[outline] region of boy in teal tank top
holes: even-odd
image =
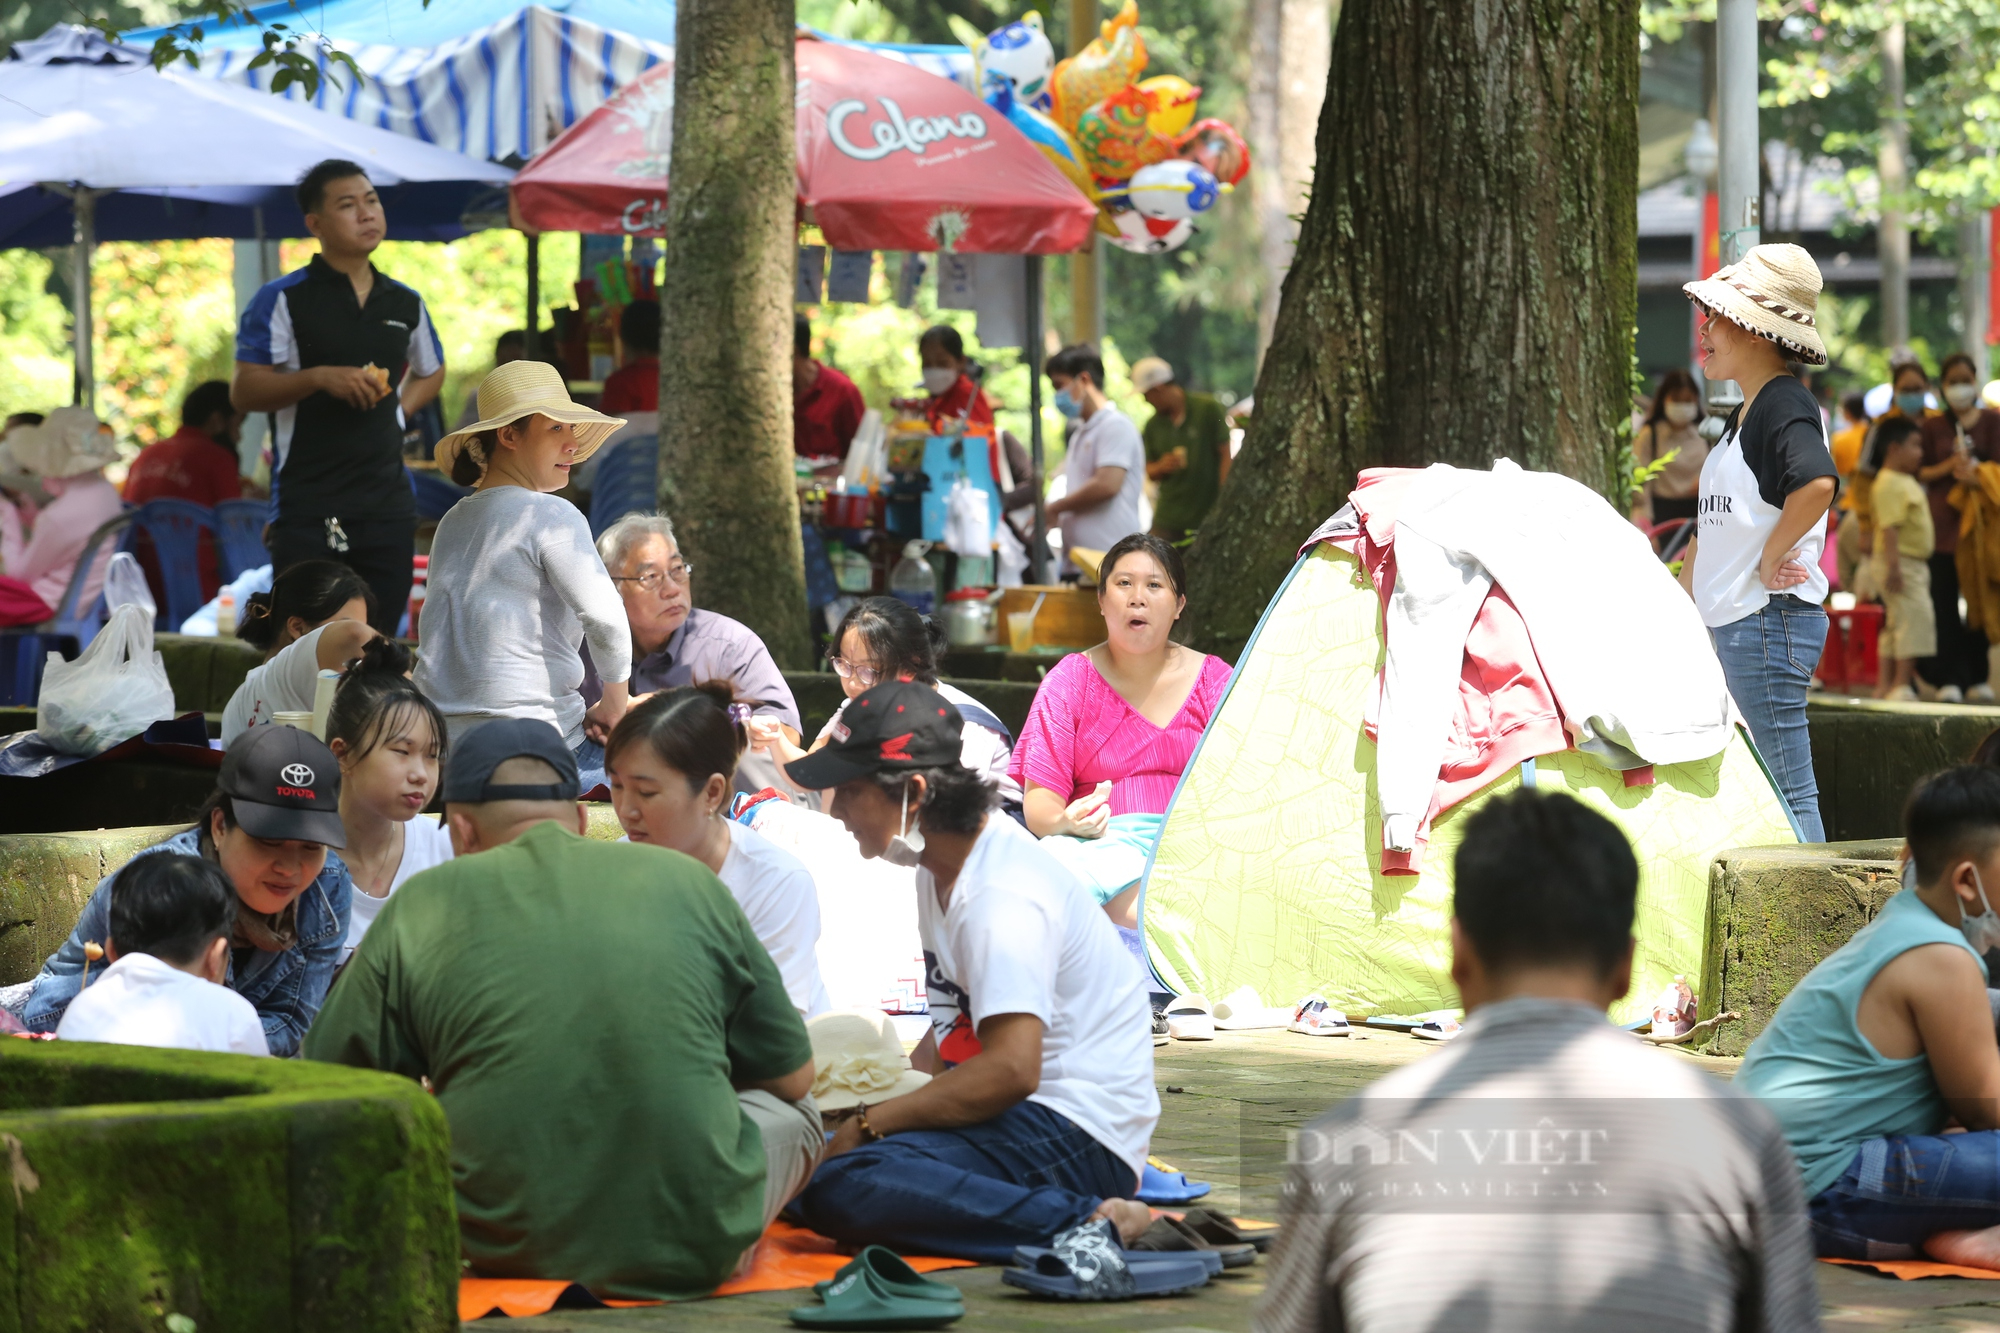
[[[1903,815],[1909,857],[1902,888],[1876,918],[1800,982],[1753,1044],[1735,1081],[1774,1111],[1801,1166],[1817,1250],[1822,1256],[1861,1259],[1930,1258],[2000,1270],[2000,1055],[1982,955],[2000,944],[2000,923],[1987,890],[2000,897],[2000,769],[1970,764],[1935,775],[1915,790]]]

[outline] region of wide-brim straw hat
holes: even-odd
[[[591,456],[609,437],[627,423],[623,418],[611,417],[572,401],[560,371],[546,362],[523,359],[496,368],[481,382],[477,394],[479,420],[444,437],[435,448],[435,461],[440,471],[449,478],[460,450],[476,435],[517,422],[536,413],[574,426],[578,445],[573,461],[579,463]]]
[[[1694,302],[1752,333],[1777,343],[1800,361],[1815,366],[1828,364],[1828,356],[1816,326],[1816,305],[1823,281],[1816,263],[1804,248],[1789,243],[1753,246],[1737,263],[1719,269],[1712,277],[1686,283],[1682,289]]]
[[[880,1011],[830,1011],[814,1017],[806,1025],[814,1056],[815,1076],[812,1093],[821,1112],[847,1109],[864,1103],[871,1105],[914,1091],[928,1083],[930,1075],[911,1069],[893,1023]]]
[[[94,471],[119,460],[115,434],[86,407],[72,406],[52,410],[41,424],[18,427],[6,436],[7,450],[20,467],[42,478],[65,478]]]

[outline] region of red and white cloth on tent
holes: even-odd
[[[1568,749],[1570,740],[1522,618],[1505,591],[1495,587],[1485,599],[1466,638],[1458,690],[1431,804],[1421,821],[1410,851],[1391,850],[1385,843],[1380,872],[1387,875],[1418,875],[1431,824],[1446,810],[1479,791],[1525,760]],[[1349,499],[1359,525],[1349,528],[1322,527],[1307,547],[1326,540],[1355,554],[1370,575],[1386,612],[1396,581],[1394,531],[1396,511],[1419,470],[1386,468],[1363,471]],[[1369,692],[1363,725],[1371,740],[1377,740],[1382,678],[1379,672]]]

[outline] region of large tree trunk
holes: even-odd
[[[1612,492],[1630,400],[1631,351],[1636,309],[1638,0],[1462,0],[1449,4],[1381,1],[1344,7],[1335,35],[1311,197],[1256,390],[1256,409],[1245,446],[1191,554],[1189,637],[1198,648],[1234,657],[1313,527],[1342,504],[1362,467],[1447,462],[1484,469],[1499,455]]]
[[[1905,25],[1898,21],[1885,27],[1880,36],[1880,57],[1883,95],[1882,137],[1878,153],[1879,190],[1883,201],[1878,226],[1878,255],[1880,266],[1880,341],[1893,352],[1907,350],[1910,336],[1909,303],[1910,234],[1900,198],[1908,188],[1909,135],[1905,99]]]
[[[660,496],[662,510],[674,520],[684,556],[696,568],[696,603],[737,619],[756,630],[781,665],[804,668],[810,659],[801,537],[793,476],[791,358],[795,250],[794,7],[790,0],[681,0],[678,17],[666,255],[661,291]]]

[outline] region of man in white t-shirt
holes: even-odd
[[[911,1062],[936,1076],[920,1090],[862,1107],[840,1125],[798,1207],[809,1227],[837,1239],[1006,1263],[1018,1245],[1043,1245],[1072,1228],[1104,1217],[1128,1244],[1150,1225],[1150,1211],[1133,1199],[1158,1114],[1147,1000],[1129,954],[1087,891],[1016,822],[997,812],[991,783],[960,763],[962,718],[939,693],[908,680],[878,685],[851,701],[827,745],[786,767],[792,780],[807,789],[830,789],[828,811],[854,835],[863,855],[914,867],[931,1027]]]
[[[1099,354],[1085,343],[1062,348],[1046,362],[1045,370],[1055,391],[1055,406],[1065,417],[1078,421],[1068,442],[1065,466],[1066,494],[1046,505],[1049,520],[1060,520],[1065,554],[1076,547],[1103,552],[1127,535],[1146,530],[1139,511],[1146,458],[1139,427],[1104,395],[1105,374]]]
[[[237,893],[220,867],[201,857],[163,852],[136,858],[113,880],[104,950],[107,970],[68,1004],[55,1034],[62,1040],[270,1055],[260,1015],[248,1000],[223,984],[229,967],[231,930],[236,918]]]

